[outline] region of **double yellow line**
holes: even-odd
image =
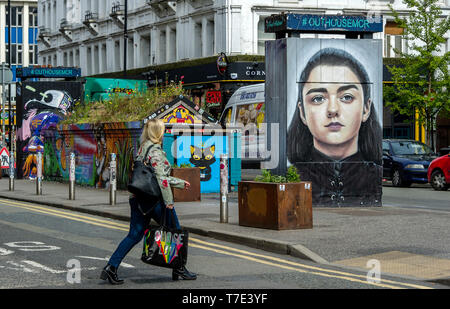
[[[399,282],[383,279],[379,283],[375,282],[369,282],[366,276],[347,272],[308,265],[279,258],[260,254],[223,245],[203,241],[191,236],[189,237],[190,243],[188,246],[242,259],[281,269],[331,278],[345,280],[352,282],[359,283],[382,288],[395,289],[409,288],[426,289],[430,289],[430,287],[419,285]],[[52,208],[34,205],[27,203],[20,202],[3,199],[0,199],[0,204],[25,209],[35,212],[67,219],[116,230],[125,231],[129,231],[129,225],[112,221],[56,209]]]

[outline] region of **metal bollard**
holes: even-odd
[[[37,168],[36,187],[36,194],[38,195],[42,195],[42,153],[39,152],[37,155]]]
[[[220,223],[228,223],[228,155],[223,153],[220,157]]]
[[[116,154],[114,153],[111,154],[110,171],[110,205],[115,205],[116,203],[116,168],[117,170]]]
[[[69,177],[69,200],[75,200],[75,154],[72,152],[70,155]]]
[[[14,163],[14,154],[12,151],[10,155],[9,170],[9,191],[14,191],[15,172]]]

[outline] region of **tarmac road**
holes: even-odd
[[[404,188],[393,187],[390,181],[383,184],[383,206],[396,207],[408,208],[425,209],[446,211],[450,211],[450,190],[444,191],[436,191],[428,184],[420,185],[422,184],[414,184],[410,187]]]
[[[14,202],[2,200],[0,204],[0,282],[0,288],[57,288],[94,289],[127,288],[178,289],[182,288],[219,289],[299,289],[323,288],[378,289],[411,289],[446,288],[437,284],[387,276],[383,273],[379,280],[368,276],[369,272],[343,269],[335,265],[319,265],[294,258],[217,240],[193,234],[190,237],[188,268],[198,274],[198,281],[172,281],[170,270],[143,264],[139,259],[142,249],[140,244],[131,251],[119,269],[119,274],[127,282],[123,285],[114,287],[99,279],[99,274],[107,259],[127,232],[127,223],[65,210],[61,210],[32,203]]]

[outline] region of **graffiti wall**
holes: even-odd
[[[69,168],[68,164],[71,151],[75,154],[76,160],[76,170],[75,175],[77,184],[92,186],[98,188],[104,188],[109,186],[109,166],[112,152],[116,154],[117,166],[117,181],[119,189],[125,189],[131,170],[132,161],[139,146],[138,142],[141,131],[141,122],[130,122],[124,123],[85,124],[71,125],[62,125],[55,129],[46,130],[43,134],[45,138],[44,159],[44,175],[47,180],[69,180]]]
[[[44,153],[44,139],[42,133],[45,130],[53,128],[68,114],[73,106],[80,100],[82,93],[82,82],[64,81],[58,82],[24,81],[17,89],[17,129],[18,177],[31,178],[35,178],[37,173],[36,164],[37,153]]]
[[[142,122],[129,122],[125,123],[84,124],[72,125],[62,125],[41,132],[44,139],[44,176],[45,180],[68,181],[69,177],[69,160],[71,151],[76,155],[76,168],[75,175],[77,184],[101,188],[109,188],[109,167],[112,153],[116,153],[117,167],[117,187],[125,190],[131,173],[132,163],[139,148],[139,140],[142,130]],[[220,154],[228,152],[228,137],[221,135],[210,136],[206,135],[184,135],[178,136],[166,132],[163,142],[163,148],[171,164],[181,165],[185,162],[201,169],[201,193],[220,192]],[[240,160],[234,158],[230,163],[230,183],[235,186],[240,179]],[[239,147],[234,141],[235,147]]]
[[[174,147],[176,149],[175,156],[177,165],[189,164],[200,169],[200,180],[201,192],[204,193],[219,192],[220,186],[220,155],[228,152],[228,140],[227,136],[208,136],[204,135],[197,136],[180,136],[176,138],[176,143]]]
[[[280,107],[278,111],[272,110],[267,113],[269,122],[285,123],[286,128],[280,129],[281,153],[288,160],[281,163],[287,166],[294,165],[299,171],[301,179],[312,182],[313,198],[313,206],[381,206],[382,175],[381,154],[382,130],[382,46],[380,40],[362,39],[358,40],[336,39],[312,39],[289,38],[269,42],[266,49],[268,67],[278,67],[281,72],[271,73],[266,78],[266,99],[268,108]],[[270,100],[277,97],[282,98],[278,105]]]

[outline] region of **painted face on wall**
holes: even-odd
[[[314,145],[316,149],[329,156],[337,159],[344,158],[357,152],[358,148],[358,135],[361,123],[366,121],[370,114],[370,109],[371,101],[364,102],[364,96],[363,89],[357,76],[351,69],[346,66],[338,65],[319,65],[312,70],[304,85],[302,95],[303,101],[298,104],[301,120],[309,129],[313,137]]]

